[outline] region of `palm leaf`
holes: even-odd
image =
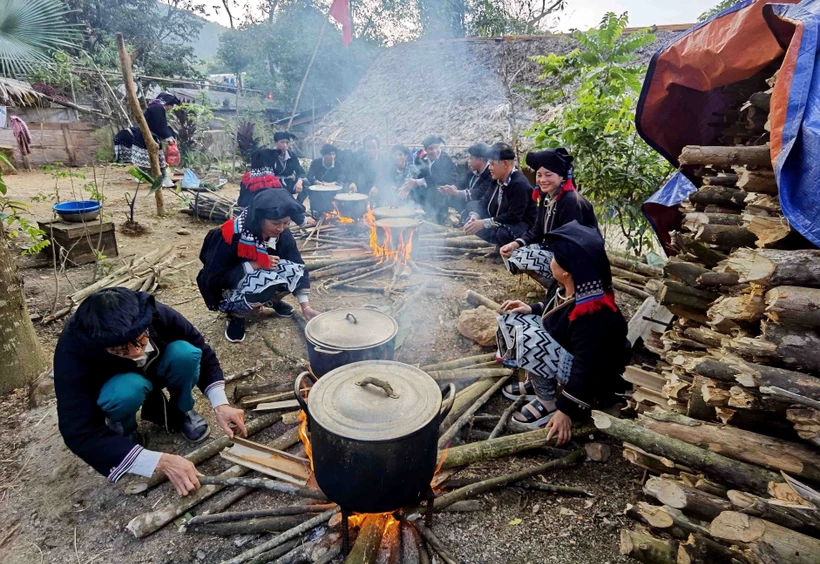
[[[75,43],[76,27],[68,23],[63,17],[69,12],[61,0],[0,0],[0,73],[6,77],[18,77],[23,75],[38,63],[49,62],[49,52],[56,49],[73,47]]]

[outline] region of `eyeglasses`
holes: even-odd
[[[107,348],[107,351],[112,354],[119,356],[127,357],[132,356],[136,353],[142,353],[150,342],[149,331],[147,330],[132,341],[124,345]]]

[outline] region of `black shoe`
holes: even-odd
[[[126,435],[123,424],[120,422],[114,422],[107,418],[105,420],[107,426],[112,430],[118,434],[122,436],[126,436],[133,442],[141,446],[145,446],[144,437],[136,430]]]
[[[227,321],[225,335],[226,339],[230,342],[235,343],[243,342],[245,338],[245,319],[237,316],[229,316]]]
[[[184,437],[189,441],[193,443],[198,443],[204,440],[209,436],[210,430],[208,425],[204,418],[197,413],[192,409],[184,414],[181,430]]]
[[[275,312],[279,317],[288,318],[292,317],[294,311],[293,307],[286,303],[280,300],[280,301],[271,302],[269,305]]]

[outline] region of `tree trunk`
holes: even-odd
[[[677,259],[673,257],[667,263],[664,267],[664,272],[667,277],[673,277],[690,286],[694,286],[701,275],[710,271],[701,265]]]
[[[501,305],[494,301],[486,297],[471,290],[468,290],[464,300],[477,307],[482,305],[495,312],[501,313]]]
[[[756,236],[756,246],[760,248],[783,248],[788,246],[788,242],[787,238],[792,232],[791,228],[785,218],[781,216],[770,217],[754,216],[750,217],[747,215],[746,219],[750,219],[747,229]]]
[[[767,470],[704,450],[677,439],[667,437],[644,428],[636,422],[615,418],[599,411],[593,411],[593,419],[597,428],[605,433],[622,441],[626,441],[646,450],[684,464],[701,471],[708,476],[722,482],[755,492],[767,493],[769,482],[784,482],[779,475]]]
[[[761,323],[764,335],[760,338],[754,338],[743,337],[735,339],[726,339],[725,344],[728,351],[749,361],[781,365],[793,370],[820,373],[820,330],[805,327],[784,325],[765,321]]]
[[[711,564],[720,563],[745,564],[749,561],[742,554],[733,548],[730,548],[715,541],[710,538],[699,535],[691,534],[688,538],[686,542],[681,542],[678,547],[677,560],[677,564]]]
[[[0,222],[0,278],[0,343],[0,395],[33,382],[47,367],[46,359],[29,316],[24,294],[22,279],[9,244],[7,234]]]
[[[617,255],[611,253],[607,253],[610,264],[617,267],[649,277],[657,277],[659,278],[663,276],[663,269]]]
[[[751,282],[768,287],[788,285],[793,286],[820,287],[820,250],[811,250],[739,249],[731,254],[726,264],[727,271],[736,272],[739,276],[739,282]]]
[[[780,564],[816,564],[820,550],[820,540],[804,535],[768,521],[736,512],[728,511],[723,513],[711,523],[710,530],[713,537],[728,541],[745,543],[751,552],[763,562],[776,562]]]
[[[776,500],[763,498],[749,493],[736,490],[730,490],[727,495],[735,511],[754,516],[780,525],[796,531],[816,537],[820,536],[820,513],[817,509],[809,508],[799,505],[789,505]]]
[[[708,311],[708,316],[713,324],[718,324],[726,320],[745,322],[750,322],[762,319],[765,306],[763,297],[757,293],[748,293],[740,296],[726,297],[721,298],[712,305]]]
[[[710,224],[701,225],[696,232],[695,239],[712,245],[722,250],[730,250],[754,245],[758,236],[743,226]]]
[[[714,186],[735,186],[738,180],[738,174],[724,174],[704,176],[701,178],[703,185]]]
[[[659,298],[660,305],[680,305],[694,309],[704,311],[709,309],[710,304],[718,298],[719,294],[696,289],[679,282],[669,280],[665,280]]]
[[[699,189],[700,190],[689,195],[688,199],[694,205],[701,207],[709,205],[714,205],[736,209],[743,208],[745,204],[746,192],[733,187],[710,186]]]
[[[634,506],[627,506],[626,515],[638,521],[642,522],[675,538],[686,539],[690,533],[695,533],[708,535],[708,529],[703,525],[689,519],[679,510],[664,506],[657,506],[644,502],[639,502]]]
[[[704,423],[678,414],[653,411],[639,416],[639,421],[641,425],[653,431],[723,455],[727,457],[764,467],[776,471],[780,470],[816,482],[820,481],[820,452],[803,445],[778,439],[728,426]],[[677,508],[677,506],[659,498],[662,502]]]
[[[345,560],[345,564],[370,564],[374,562],[379,549],[382,538],[387,521],[387,514],[372,514],[366,516],[360,528],[358,536],[349,554]]]
[[[768,291],[765,297],[766,315],[770,320],[781,323],[789,323],[814,327],[820,327],[820,289],[795,286],[779,286]]]
[[[675,541],[660,539],[649,534],[625,529],[621,529],[620,553],[646,564],[676,564],[677,544]]]
[[[127,51],[122,34],[118,33],[116,37],[121,68],[127,100],[135,121],[142,134],[150,160],[151,177],[155,179],[162,175],[158,157],[159,146],[154,140],[145,118],[137,97],[136,88],[134,84],[130,57]],[[157,209],[157,215],[161,216],[165,214],[162,187],[154,192]]]
[[[769,145],[751,146],[702,146],[690,145],[683,148],[679,160],[681,166],[698,165],[751,165],[771,168],[772,164]]]
[[[648,493],[665,505],[679,510],[687,515],[701,520],[710,521],[719,515],[722,511],[731,510],[733,506],[729,500],[702,491],[696,488],[689,487],[677,481],[653,477],[648,480],[644,486],[644,492]]]
[[[738,174],[736,187],[748,192],[764,193],[774,195],[778,193],[778,188],[773,170],[749,170],[745,168],[735,168]]]

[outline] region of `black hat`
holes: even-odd
[[[295,135],[287,131],[282,130],[274,132],[274,142],[277,142],[281,140],[294,140],[298,138]]]
[[[268,147],[264,147],[258,149],[251,154],[251,169],[257,170],[255,169],[273,168],[278,157],[278,151]]]
[[[422,144],[425,149],[431,145],[436,144],[445,144],[445,141],[440,136],[434,135],[429,135],[423,140]]]
[[[529,152],[526,157],[526,164],[535,171],[542,167],[562,177],[567,178],[571,176],[573,166],[572,165],[574,158],[563,148],[558,148],[534,152]]]
[[[487,160],[490,149],[486,144],[482,143],[478,143],[471,146],[467,149],[468,154],[473,157],[480,158],[484,160]]]
[[[179,105],[182,103],[180,99],[174,95],[168,92],[162,92],[157,95],[155,99],[160,101],[162,104],[174,106],[175,105]]]
[[[94,292],[81,303],[71,322],[78,331],[81,340],[104,348],[124,345],[135,340],[149,328],[156,312],[154,297],[149,294],[135,291],[122,287],[113,287]]]
[[[336,153],[338,152],[336,147],[331,144],[323,144],[319,152],[323,155],[327,155],[332,153]]]
[[[251,231],[257,233],[261,231],[261,219],[279,220],[289,216],[296,224],[302,224],[304,221],[305,207],[300,203],[285,189],[272,188],[260,190],[254,194],[249,206],[247,215]]]
[[[490,147],[488,158],[496,161],[515,160],[515,153],[512,147],[506,143],[499,142]]]

